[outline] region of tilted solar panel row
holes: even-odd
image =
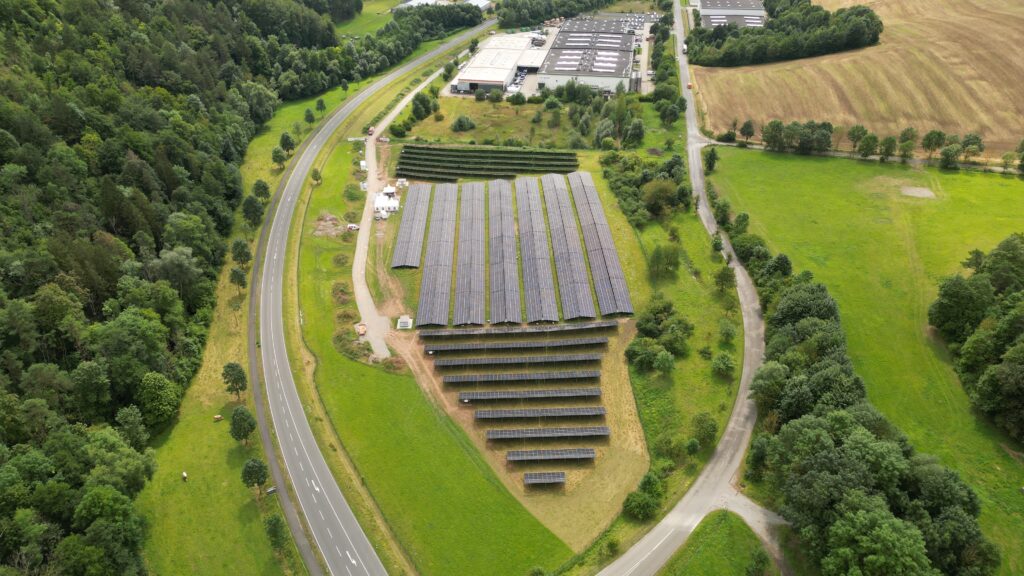
[[[458,190],[455,184],[438,184],[435,189],[429,232],[427,242],[426,257],[421,282],[419,303],[416,320],[416,326],[435,325],[443,326],[448,324],[452,278],[452,261],[454,250]]]
[[[424,237],[429,209],[431,186],[426,184],[411,184],[405,194],[405,203],[392,260],[392,268],[407,267],[419,267],[421,258]]]
[[[633,314],[633,308],[628,288],[602,204],[592,177],[588,172],[574,172],[568,176],[580,221],[582,231],[600,310],[603,315],[612,314]]]
[[[424,348],[426,353],[431,354],[442,352],[487,351],[530,349],[543,349],[607,345],[608,337],[588,337],[586,338],[574,338],[551,340],[525,341],[510,340],[483,342],[476,342],[441,344],[427,344]]]
[[[489,233],[490,293],[490,322],[495,324],[508,323],[522,323],[522,318],[520,299],[519,266],[517,245],[518,241],[515,231],[515,216],[511,183],[505,180],[494,180],[488,183]]]
[[[456,281],[453,324],[457,326],[471,324],[480,325],[484,323],[485,298],[484,289],[485,215],[485,196],[483,183],[475,182],[462,185],[459,219],[458,262],[456,270]]]
[[[528,323],[544,321],[557,322],[559,318],[550,258],[549,247],[539,186],[536,178],[518,178],[515,182],[516,198],[519,214],[519,230],[521,257],[523,272],[523,287],[526,303],[526,319]]]
[[[523,390],[497,391],[489,390],[483,391],[463,392],[459,393],[459,401],[465,403],[477,401],[531,400],[583,398],[593,398],[601,396],[601,388],[563,388],[557,389]]]
[[[565,178],[556,174],[547,174],[542,177],[544,196],[547,208],[548,225],[551,233],[551,242],[557,274],[563,317],[567,320],[583,318],[592,318],[596,316],[575,214]]]
[[[435,360],[435,367],[483,366],[548,364],[557,363],[570,363],[599,362],[603,354],[567,354],[565,355],[523,356],[491,357],[480,357],[445,359]]]
[[[509,409],[477,410],[474,417],[479,420],[494,419],[522,419],[545,418],[591,418],[606,415],[606,409],[602,406],[595,406],[591,407],[568,407],[524,409]]]
[[[524,473],[524,484],[529,485],[556,484],[565,484],[565,472],[544,472],[542,473]]]
[[[592,427],[562,427],[540,428],[510,429],[492,429],[487,431],[487,440],[534,439],[559,438],[592,437],[608,436],[611,430],[606,426],[596,426]]]
[[[574,448],[570,449],[549,449],[527,450],[511,450],[506,453],[507,461],[512,462],[568,460],[594,459],[596,456],[596,451],[592,448]]]
[[[483,328],[443,329],[428,329],[422,330],[418,333],[421,338],[438,338],[468,336],[513,336],[594,330],[612,329],[618,326],[618,322],[614,320],[599,320],[601,321],[567,323],[563,324],[524,326],[491,327]]]
[[[466,375],[451,375],[443,377],[443,384],[505,383],[520,382],[547,382],[565,380],[591,380],[600,378],[600,371],[594,370],[586,370],[582,371],[565,371],[521,373],[474,374]]]

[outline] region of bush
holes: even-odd
[[[733,359],[729,354],[721,353],[714,357],[712,364],[712,370],[715,375],[724,378],[731,378],[735,370],[735,363]]]
[[[486,91],[481,88],[479,88],[474,92],[475,100],[479,102],[486,100],[487,96]]]
[[[701,412],[694,416],[692,422],[694,437],[702,446],[711,446],[715,440],[718,430],[717,422],[713,418],[708,412]]]
[[[623,505],[623,510],[625,514],[635,520],[643,522],[652,519],[656,513],[660,504],[657,498],[652,495],[639,490],[630,493],[626,498]]]
[[[468,117],[464,115],[460,115],[453,123],[451,126],[451,130],[455,132],[462,132],[474,129],[476,126],[474,122]]]

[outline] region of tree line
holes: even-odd
[[[406,10],[377,34],[338,45],[326,15],[294,2],[240,0],[214,3],[193,0],[90,2],[63,0],[27,0],[0,4],[0,31],[3,92],[0,96],[0,368],[0,572],[78,574],[137,574],[145,571],[140,556],[144,529],[132,501],[153,473],[154,462],[147,438],[173,422],[183,395],[200,363],[214,302],[217,277],[230,252],[235,265],[230,281],[244,289],[251,252],[246,241],[227,243],[239,204],[249,229],[259,226],[271,190],[261,181],[247,195],[238,168],[249,142],[280,101],[364,77],[398,61],[431,35],[480,22],[480,10],[467,6]],[[332,1],[308,3],[331,14],[350,13],[358,5]],[[296,144],[282,135],[282,147]]]
[[[1024,441],[1024,364],[1024,344],[1021,337],[1024,332],[1024,234],[1014,233],[986,254],[975,248],[961,265],[971,273],[966,276],[959,273],[941,280],[937,299],[931,305],[928,312],[929,321],[945,339],[955,359],[955,368],[975,408],[992,418],[996,425],[1018,441]]]
[[[806,0],[766,0],[764,4],[769,18],[763,27],[739,27],[733,24],[708,28],[702,27],[698,14],[695,26],[687,37],[690,62],[705,66],[740,66],[811,57],[876,45],[884,26],[874,11],[862,4],[831,12]]]
[[[815,281],[809,272],[795,274],[785,254],[771,255],[763,239],[745,230],[750,220],[746,215],[731,216],[728,203],[713,194],[709,198],[718,224],[731,233],[734,250],[755,281],[767,318],[765,363],[755,375],[751,390],[761,416],[762,429],[753,440],[747,456],[747,475],[752,480],[765,481],[782,495],[782,515],[794,526],[808,553],[826,576],[845,574],[993,574],[1001,563],[997,548],[981,534],[978,519],[981,505],[976,494],[955,472],[941,465],[934,457],[917,453],[904,435],[867,401],[863,380],[855,373],[847,350],[838,307],[825,286]]]
[[[615,0],[503,0],[497,10],[499,26],[503,28],[515,28],[534,25],[556,17],[573,17],[583,13],[597,10],[609,6]]]

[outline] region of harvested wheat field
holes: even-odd
[[[998,157],[1024,139],[1024,60],[1017,49],[1024,40],[1024,2],[1014,0],[823,0],[818,2],[830,10],[865,3],[878,13],[886,27],[879,45],[860,50],[819,57],[765,65],[730,68],[693,67],[708,125],[715,132],[725,131],[734,119],[752,118],[759,125],[771,119],[828,121],[846,127],[859,123],[882,136],[895,135],[908,125],[922,132],[935,128],[954,133],[980,132],[987,144],[986,157]]]

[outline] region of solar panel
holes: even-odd
[[[592,448],[574,448],[570,449],[549,449],[527,450],[513,450],[506,453],[507,461],[512,462],[541,461],[594,459],[596,456],[596,451]]]
[[[509,419],[563,418],[589,418],[603,416],[607,413],[603,406],[595,406],[593,407],[571,407],[549,408],[478,410],[474,413],[477,420]]]
[[[503,180],[492,180],[488,186],[490,273],[490,323],[522,323],[517,239],[515,231],[515,218],[511,183]]]
[[[454,250],[458,190],[455,184],[440,184],[436,186],[431,213],[431,219],[423,274],[421,280],[419,304],[416,319],[416,326],[435,325],[447,326],[450,306],[452,267],[452,258]]]
[[[480,366],[521,365],[526,365],[560,363],[573,363],[600,362],[602,354],[566,354],[562,355],[524,356],[480,357],[445,359],[435,359],[435,366],[440,368],[447,367]]]
[[[576,172],[569,174],[568,178],[577,210],[599,307],[602,315],[615,314],[633,314],[633,309],[628,288],[602,204],[592,177],[588,172]]]
[[[543,428],[507,429],[491,429],[487,431],[487,440],[536,439],[591,437],[600,437],[607,436],[611,433],[607,426],[594,426],[590,427],[559,427]]]
[[[566,319],[592,318],[596,316],[589,282],[574,211],[564,176],[553,174],[547,174],[542,177],[546,205],[556,268],[563,315]]]
[[[558,389],[522,390],[511,390],[507,391],[495,390],[464,392],[459,393],[459,401],[463,403],[487,401],[526,400],[564,399],[579,398],[593,398],[602,396],[600,388],[562,388]]]
[[[529,485],[560,484],[565,484],[565,472],[542,472],[540,473],[524,473],[524,484]]]
[[[465,183],[462,188],[459,222],[458,261],[456,271],[455,306],[452,324],[459,325],[475,324],[481,326],[484,322],[485,297],[484,292],[484,252],[485,248],[484,227],[484,207],[485,199],[483,182]]]
[[[442,380],[444,384],[468,384],[491,383],[538,382],[546,382],[566,380],[591,380],[600,378],[600,372],[596,370],[586,370],[582,371],[565,371],[521,373],[476,374],[468,375],[452,375],[444,376]]]
[[[443,352],[488,351],[528,349],[541,349],[594,346],[607,345],[608,337],[590,337],[588,338],[576,338],[552,340],[528,341],[520,341],[512,340],[481,342],[442,344],[429,344],[424,347],[428,354]]]
[[[405,194],[405,205],[392,259],[392,268],[407,267],[420,267],[420,262],[429,206],[431,187],[425,184],[411,184]]]
[[[516,197],[519,210],[519,226],[521,257],[523,273],[523,287],[526,303],[526,319],[529,323],[545,321],[555,322],[559,320],[546,228],[539,187],[536,178],[518,178],[515,182]]]
[[[521,326],[451,329],[424,329],[419,332],[420,338],[439,338],[465,336],[479,337],[502,336],[512,336],[569,332],[610,329],[618,326],[618,322],[614,320],[601,320],[589,322],[578,322],[562,324],[530,326]]]

